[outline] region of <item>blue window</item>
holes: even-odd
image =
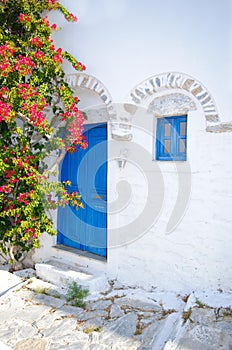
[[[186,152],[187,130],[187,114],[182,116],[176,116],[159,118],[157,119],[156,140],[156,160],[171,161],[182,161],[186,160]]]

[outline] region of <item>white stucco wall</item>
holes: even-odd
[[[103,266],[111,278],[116,278],[123,283],[149,288],[153,286],[161,289],[188,292],[197,289],[218,289],[229,290],[231,285],[232,177],[232,165],[230,161],[232,148],[232,132],[214,133],[206,132],[206,119],[204,110],[195,96],[191,96],[197,108],[188,113],[188,135],[187,162],[174,163],[152,161],[153,139],[155,132],[155,116],[147,112],[148,105],[141,103],[131,122],[133,138],[131,142],[112,140],[109,127],[108,198],[108,252],[107,263]],[[87,73],[100,79],[111,95],[113,102],[120,107],[128,98],[128,94],[137,84],[153,75],[165,72],[183,72],[195,78],[207,88],[213,99],[221,121],[231,120],[232,101],[230,97],[231,91],[231,1],[224,0],[219,3],[207,0],[203,2],[175,0],[156,1],[148,0],[144,2],[128,0],[109,1],[101,0],[94,4],[89,0],[80,0],[77,2],[63,1],[70,11],[78,15],[80,19],[78,24],[66,24],[58,14],[51,15],[51,19],[58,21],[63,28],[54,35],[56,44],[68,50],[87,66]],[[173,209],[178,205],[177,194],[186,191],[182,189],[183,180],[191,185],[188,202],[180,210],[180,221],[172,232],[166,233]],[[86,108],[103,103],[95,93],[80,88],[81,108]],[[117,186],[122,181],[127,182],[132,192],[124,208],[120,209],[121,202],[118,197]],[[45,248],[36,253],[36,261],[57,253],[49,248],[55,240],[46,238]],[[126,152],[127,163],[124,169],[119,169],[116,157]],[[172,91],[190,96],[189,92],[178,90]],[[163,181],[164,193],[156,186]],[[118,209],[117,213],[112,211],[112,202]],[[64,66],[68,73],[73,72],[69,66]],[[154,190],[154,200],[148,196]],[[178,175],[182,175],[184,179],[179,182]],[[151,201],[147,210],[147,200]],[[79,259],[73,256],[69,259]],[[154,219],[150,220],[154,212]]]
[[[114,271],[119,280],[133,285],[138,284],[147,288],[154,287],[177,291],[188,292],[197,289],[216,289],[220,288],[229,290],[231,286],[231,234],[232,220],[231,215],[232,185],[232,167],[228,160],[231,152],[231,133],[217,134],[210,134],[205,132],[204,115],[198,110],[188,114],[188,157],[191,169],[189,176],[191,184],[191,191],[189,200],[178,225],[171,233],[165,232],[177,199],[177,193],[182,185],[178,181],[178,171],[172,162],[158,163],[164,183],[164,202],[158,219],[146,234],[132,243],[119,247],[110,250],[109,256],[110,270]],[[146,197],[146,180],[143,185],[136,175],[134,170],[138,171],[137,164],[128,163],[125,169],[119,171],[118,180],[127,178],[138,198],[140,205]],[[122,221],[131,221],[138,216],[140,207],[132,203],[124,212]],[[153,174],[155,187],[157,184],[157,174],[154,170]],[[152,208],[147,210],[152,216]],[[137,143],[141,143],[141,134]],[[143,137],[148,139],[147,132]],[[144,178],[147,175],[145,170]],[[142,215],[141,220],[145,220]]]

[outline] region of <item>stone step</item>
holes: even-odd
[[[84,288],[88,288],[91,294],[103,292],[109,289],[109,286],[107,278],[105,274],[93,273],[87,272],[75,266],[69,265],[59,260],[53,259],[43,263],[37,263],[35,266],[36,271],[36,275],[43,280],[54,284],[58,286],[62,286],[67,287],[67,284],[73,281],[77,282],[77,284]]]

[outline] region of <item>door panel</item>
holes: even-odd
[[[94,127],[89,126],[85,133],[88,144],[87,150],[78,150],[72,154],[66,154],[61,169],[61,181],[70,180],[73,185],[67,188],[69,192],[78,191],[81,195],[84,208],[77,210],[72,207],[60,208],[58,212],[58,244],[62,244],[103,256],[106,256],[106,240],[107,218],[107,127],[105,123]]]

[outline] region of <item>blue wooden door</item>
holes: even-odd
[[[106,252],[107,242],[106,238],[107,222],[107,124],[103,124],[95,126],[86,126],[85,134],[88,144],[87,150],[82,150],[78,149],[76,153],[70,154],[67,153],[62,164],[60,177],[61,181],[70,180],[72,185],[66,189],[71,192],[78,191],[82,197],[84,208],[77,210],[73,207],[68,206],[64,208],[60,208],[58,212],[58,236],[57,243],[93,253],[102,256],[106,256]]]

